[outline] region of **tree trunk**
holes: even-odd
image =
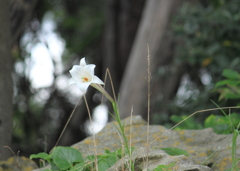
[[[146,0],[138,0],[137,4],[135,0],[108,0],[107,3],[105,18],[104,44],[103,48],[104,48],[104,56],[103,60],[104,65],[103,68],[109,68],[113,80],[115,92],[118,94],[120,84],[126,65],[133,43],[139,23],[144,5]],[[106,90],[111,94],[111,87],[107,82],[106,86]]]
[[[146,118],[147,111],[146,107],[148,102],[147,95],[148,91],[147,90],[148,81],[147,83],[147,72],[148,66],[147,59],[148,53],[147,44],[149,45],[151,68],[151,72],[155,72],[158,67],[168,65],[171,63],[173,55],[171,53],[172,42],[166,42],[166,37],[169,38],[166,34],[166,31],[168,28],[170,18],[175,11],[179,7],[183,0],[176,1],[172,0],[148,0],[146,3],[142,18],[133,47],[130,54],[130,57],[128,61],[120,89],[120,99],[119,106],[121,118],[126,118],[124,117],[130,116],[131,107],[133,106],[133,115],[141,115]],[[163,88],[171,88],[172,90],[167,91],[172,93],[174,89],[179,81],[179,77],[177,77],[178,81],[172,86],[168,87],[162,82],[158,88],[158,94],[163,95],[166,90]],[[164,79],[160,79],[160,81]]]
[[[10,25],[9,8],[9,1],[4,0],[0,0],[0,8],[1,6],[0,15],[0,137],[1,135],[0,142],[0,160],[4,160],[8,158],[10,155],[10,150],[2,147],[7,146],[11,147],[12,124],[12,97],[13,93],[12,86],[13,88],[12,77],[12,68],[11,47]]]

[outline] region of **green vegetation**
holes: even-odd
[[[40,153],[36,155],[31,155],[30,158],[40,158],[45,160],[51,165],[50,171],[68,171],[81,170],[90,171],[97,167],[99,171],[104,171],[109,168],[114,164],[120,159],[127,154],[128,158],[129,165],[125,166],[127,169],[134,171],[134,163],[131,159],[133,148],[129,147],[129,144],[124,132],[124,124],[121,122],[118,108],[115,102],[104,89],[98,88],[101,92],[111,100],[114,109],[115,115],[112,115],[115,120],[116,120],[118,125],[115,125],[120,135],[122,136],[123,142],[122,142],[125,148],[124,153],[121,149],[111,152],[105,149],[105,154],[101,155],[92,155],[87,157],[87,159],[83,159],[82,154],[74,148],[68,147],[55,147],[50,154],[44,153]],[[231,170],[234,171],[238,169],[237,163],[240,161],[240,159],[236,158],[236,150],[237,138],[239,135],[240,121],[240,117],[237,113],[232,113],[228,115],[221,109],[224,115],[225,116],[211,115],[205,120],[204,124],[204,128],[211,127],[218,133],[233,133],[232,144],[232,166]],[[239,74],[231,70],[224,70],[222,75],[229,79],[217,82],[215,86],[218,92],[220,86],[226,86],[224,91],[229,93],[221,94],[222,98],[221,99],[226,99],[237,98],[232,94],[239,91]],[[178,129],[191,129],[202,128],[201,125],[197,125],[191,117],[183,122],[182,126],[178,126]],[[184,155],[188,156],[188,153],[184,150],[176,148],[162,148],[166,153],[173,156],[176,155]],[[172,163],[169,165],[160,165],[155,168],[154,171],[171,171],[171,169],[176,163]],[[177,123],[187,118],[187,116],[179,117],[175,116],[171,119]],[[228,89],[232,90],[233,85],[235,92],[228,91]],[[45,169],[48,171],[49,169]]]
[[[218,105],[222,107],[229,106],[235,106],[240,102],[235,97],[228,100],[222,98],[225,92],[230,97],[235,90],[228,89],[227,93],[225,89],[227,85],[220,86],[216,83],[223,79],[224,75],[222,77],[221,73],[225,70],[226,74],[233,76],[237,74],[227,72],[231,70],[234,72],[239,72],[240,60],[240,48],[239,43],[240,33],[238,24],[240,21],[240,15],[239,10],[240,1],[236,0],[226,1],[218,0],[208,1],[206,6],[202,5],[201,2],[187,2],[181,7],[177,16],[173,17],[172,27],[176,44],[175,53],[175,63],[183,65],[186,69],[185,76],[187,80],[185,84],[181,86],[185,90],[183,95],[178,95],[173,98],[173,103],[169,103],[168,114],[169,118],[173,115],[177,115],[179,117],[188,115],[194,111],[198,111],[204,109],[214,108],[216,106],[209,100],[218,101]],[[193,118],[195,121],[197,129],[204,128],[204,122],[208,115],[199,115]],[[219,86],[217,91],[211,91],[215,85]],[[165,118],[157,118],[162,120],[163,124],[167,122],[166,116]],[[220,111],[215,111],[214,114],[221,115]],[[222,91],[222,92],[219,98],[218,91]],[[172,126],[170,123],[167,123],[168,128]],[[230,85],[231,88],[236,88],[235,85]],[[222,99],[224,100],[219,101],[217,99]],[[228,83],[233,84],[235,83],[228,82]],[[238,96],[236,93],[234,97]]]
[[[179,155],[183,155],[188,156],[189,154],[184,150],[177,148],[160,148],[168,154],[174,156]]]
[[[220,93],[219,100],[226,99],[224,100],[233,99],[240,99],[240,74],[237,72],[229,69],[225,69],[222,74],[222,75],[227,78],[216,83],[215,88],[214,90]],[[240,103],[239,104],[240,106]]]
[[[160,165],[156,167],[153,171],[174,171],[170,169],[176,164],[174,163],[172,163],[168,165]]]
[[[240,115],[237,113],[231,113],[227,114],[222,110],[221,110],[224,115],[225,116],[219,115],[210,114],[205,120],[203,125],[199,123],[192,117],[183,122],[182,124],[175,128],[176,129],[180,130],[181,129],[201,129],[205,128],[212,127],[216,133],[223,134],[233,133],[234,132],[234,128],[238,128],[238,127],[240,120]],[[211,91],[216,92],[220,94],[219,98],[219,102],[221,100],[240,99],[240,74],[237,72],[229,69],[225,69],[222,74],[222,75],[228,79],[226,79],[219,81],[216,83],[214,89]],[[172,121],[177,124],[188,117],[187,115],[177,116],[178,115],[174,115],[170,117]],[[216,106],[220,108],[215,102],[213,102]]]
[[[82,154],[77,150],[71,147],[61,147],[59,146],[54,148],[50,154],[44,153],[40,153],[35,155],[31,155],[30,157],[31,159],[36,158],[40,158],[47,161],[50,164],[51,168],[47,169],[44,170],[46,171],[84,171],[89,171],[94,170],[95,164],[94,166],[95,158],[93,155],[87,157],[87,159],[83,159]],[[98,155],[98,170],[101,171],[105,171],[113,165],[122,156],[121,154],[121,150],[116,150],[115,152],[111,152],[107,150],[105,150],[105,154],[101,155]]]
[[[50,165],[50,169],[49,167],[44,170],[45,171],[72,171],[76,170],[81,171],[91,171],[96,169],[95,160],[95,156],[93,155],[87,156],[86,159],[83,159],[81,152],[71,147],[63,147],[59,146],[54,148],[50,154],[44,153],[34,154],[30,156],[30,159],[37,158],[39,158],[45,160]],[[118,161],[120,159],[125,155],[123,154],[122,153],[122,149],[119,149],[113,152],[109,152],[111,151],[105,149],[105,154],[99,155],[97,157],[98,167],[98,171],[105,171]],[[170,155],[188,155],[186,151],[180,149],[174,148],[164,148],[161,150],[163,150]],[[156,167],[153,171],[170,171],[169,169],[173,167],[176,163],[172,163],[168,165],[160,165]],[[134,168],[130,169],[134,171]]]
[[[75,97],[66,94],[66,89],[61,89],[55,85],[63,84],[58,80],[65,82],[64,78],[70,77],[68,71],[72,63],[79,57],[86,56],[90,58],[89,60],[98,63],[98,74],[100,75],[105,68],[99,64],[103,62],[103,55],[101,52],[106,50],[101,48],[104,26],[106,6],[107,2],[100,0],[95,1],[41,1],[35,21],[28,25],[35,26],[27,29],[26,33],[27,37],[23,36],[19,46],[13,49],[13,55],[15,59],[16,71],[14,74],[15,81],[14,116],[13,144],[25,155],[42,151],[49,151],[57,139],[60,131],[73,107]],[[162,105],[164,109],[156,114],[157,119],[151,116],[156,123],[170,127],[187,117],[191,112],[203,109],[209,109],[214,107],[210,100],[217,102],[219,106],[234,106],[239,103],[236,98],[227,100],[226,97],[232,96],[236,87],[233,83],[229,82],[228,85],[219,85],[211,94],[210,92],[216,83],[222,79],[221,72],[225,69],[231,69],[239,73],[240,57],[239,59],[240,49],[239,43],[240,37],[239,25],[240,17],[239,10],[240,0],[223,1],[225,0],[211,0],[205,6],[198,2],[191,3],[184,3],[179,12],[173,19],[171,32],[174,36],[175,45],[173,50],[175,63],[181,63],[186,68],[189,84],[184,85],[189,96],[182,97],[173,95],[171,101],[166,101],[167,105]],[[34,88],[31,84],[28,65],[31,55],[31,48],[40,43],[41,45],[48,46],[47,42],[42,42],[38,35],[41,35],[41,23],[54,20],[54,30],[57,36],[64,42],[66,49],[60,59],[63,70],[59,72],[59,68],[58,61],[52,55],[52,62],[56,70],[54,74],[54,83],[49,87],[45,87],[38,89]],[[198,115],[187,120],[178,126],[177,129],[200,129],[211,126],[218,133],[230,133],[228,120],[217,111],[216,112],[204,115]],[[76,125],[69,125],[71,141],[66,142],[70,145],[85,138],[84,127],[75,131]],[[83,117],[79,119],[79,124],[84,125],[87,118],[87,113],[83,104],[81,107]],[[204,83],[201,80],[203,76],[202,72],[209,77],[210,82]],[[238,120],[237,110],[230,115],[234,122]],[[110,46],[109,50],[117,49],[117,53],[121,54],[121,47]],[[92,109],[97,105],[96,101],[88,99]],[[162,104],[157,102],[157,105],[152,105],[152,110],[158,111],[158,107]],[[116,18],[121,19],[124,14],[119,11]],[[79,137],[73,136],[74,132],[79,130]],[[161,99],[162,94],[156,94],[156,98]],[[171,70],[174,65],[164,67]],[[117,26],[118,22],[109,24]],[[232,87],[227,92],[226,88],[230,86]],[[122,35],[116,35],[113,37],[122,37]],[[122,33],[120,26],[118,32]],[[88,92],[92,95],[96,92]],[[159,68],[159,73],[163,69]],[[153,70],[153,74],[158,72]],[[118,44],[124,44],[124,41]],[[221,92],[220,97],[217,95]]]
[[[181,8],[180,13],[175,19],[173,23],[173,29],[176,36],[176,42],[181,42],[175,50],[176,54],[175,63],[183,63],[189,70],[188,74],[190,83],[187,87],[187,91],[192,91],[187,99],[182,99],[176,96],[175,103],[169,105],[169,110],[171,114],[178,114],[171,116],[171,121],[177,124],[186,118],[186,120],[176,127],[176,129],[201,129],[211,127],[216,133],[223,134],[233,133],[232,142],[232,166],[231,171],[239,170],[237,164],[240,160],[236,156],[236,150],[237,138],[239,135],[240,121],[240,117],[239,113],[230,111],[226,113],[224,110],[217,110],[221,112],[210,113],[207,117],[199,116],[198,118],[192,117],[188,118],[190,111],[195,111],[199,109],[203,109],[210,108],[214,105],[220,108],[219,106],[239,106],[240,92],[240,74],[238,73],[240,64],[240,42],[240,31],[239,27],[240,17],[239,8],[240,4],[240,0],[231,0],[231,4],[226,1],[212,0],[208,7],[204,7],[198,4],[194,5],[187,3]],[[45,160],[52,166],[49,170],[60,171],[87,170],[85,171],[95,170],[97,166],[99,171],[103,171],[109,168],[121,158],[126,155],[130,158],[133,150],[130,146],[124,133],[124,124],[121,122],[118,107],[115,101],[111,101],[114,111],[113,117],[117,122],[116,127],[123,140],[122,144],[126,147],[123,155],[121,149],[114,152],[106,150],[104,155],[93,155],[83,159],[82,154],[75,149],[68,147],[55,147],[50,154],[44,153],[33,155],[29,158],[40,158]],[[73,41],[73,46],[68,39],[67,46],[75,50],[78,49],[83,50],[94,40],[91,36],[99,38],[100,32],[93,29],[94,34],[90,33],[84,38],[84,43],[77,45],[77,41]],[[175,148],[165,148],[164,151],[170,155],[188,155],[186,151]],[[168,165],[159,165],[153,171],[169,171],[176,164],[172,163]],[[210,77],[210,82],[206,83],[200,80],[204,77],[201,72]],[[65,23],[66,29],[71,26],[77,23],[75,20],[69,20],[69,23]],[[134,162],[130,161],[129,166],[125,166],[130,170],[134,170]],[[102,28],[100,23],[96,29]],[[212,98],[213,103],[209,102]]]

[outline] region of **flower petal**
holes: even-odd
[[[96,76],[95,75],[92,79],[92,83],[95,83],[104,85],[104,83],[101,79]]]
[[[89,72],[84,69],[85,68],[80,66],[74,65],[76,66],[72,66],[74,67],[69,71],[73,79],[77,82],[82,82],[82,78],[81,80],[82,77],[86,77],[90,79],[92,79],[92,77]]]
[[[77,83],[77,85],[81,92],[85,94],[87,90],[87,89],[91,83],[92,82],[86,82],[84,83]]]
[[[94,70],[96,66],[97,65],[91,64],[87,65],[83,68],[86,69],[93,77],[94,73]]]
[[[84,68],[78,65],[74,65],[72,69],[69,71],[72,76],[78,74],[80,74],[81,73],[81,69]]]
[[[69,85],[78,83],[72,78],[70,78],[69,83]]]
[[[91,85],[95,85],[104,84],[103,81],[96,76],[94,74],[94,70],[96,66],[93,64],[91,64],[87,65],[84,57],[80,61],[80,65],[74,65],[72,69],[69,71],[72,77],[69,81],[69,85],[73,84],[77,84],[77,85],[80,90],[82,94],[85,94],[90,84]]]
[[[81,59],[80,62],[80,66],[84,66],[83,67],[87,65],[85,61],[85,57]]]

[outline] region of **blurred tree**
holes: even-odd
[[[133,114],[139,114],[146,118],[147,110],[147,43],[149,44],[151,59],[151,69],[152,73],[151,86],[151,114],[152,122],[161,124],[168,123],[171,115],[174,114],[179,115],[192,113],[197,110],[216,107],[210,101],[210,99],[217,101],[217,94],[211,94],[210,91],[215,83],[220,79],[222,70],[226,68],[236,69],[239,64],[238,31],[239,13],[237,9],[240,7],[239,1],[233,0],[229,1],[214,0],[210,1],[186,1],[182,6],[180,1],[176,2],[168,1],[148,1],[145,6],[143,15],[133,47],[130,54],[128,63],[121,86],[120,93],[120,108],[122,117],[130,116],[131,107],[133,104]],[[198,116],[198,122],[202,121],[205,116]],[[222,101],[219,105],[232,105]]]
[[[39,2],[35,11],[35,18],[30,22],[26,26],[25,32],[19,42],[21,49],[17,48],[15,54],[17,59],[16,64],[25,69],[21,72],[15,70],[15,81],[17,92],[15,97],[14,134],[13,139],[16,150],[20,150],[22,155],[27,155],[41,151],[49,151],[55,144],[74,106],[77,102],[76,96],[71,96],[68,90],[63,90],[57,82],[61,79],[66,79],[65,75],[69,77],[69,71],[73,64],[78,64],[82,54],[93,57],[88,59],[88,63],[95,58],[97,66],[96,73],[101,73],[101,59],[99,56],[101,35],[103,23],[103,7],[104,3],[100,3],[100,1],[49,1],[45,0]],[[32,85],[32,81],[27,70],[29,65],[29,59],[31,62],[31,49],[38,44],[44,45],[49,51],[51,45],[46,39],[46,34],[42,29],[42,20],[50,16],[56,25],[55,31],[65,40],[66,50],[62,57],[62,62],[64,65],[63,70],[57,71],[57,63],[53,56],[50,56],[55,69],[54,71],[53,84],[48,87],[37,88]],[[81,140],[86,137],[85,123],[88,118],[86,107],[82,100],[58,145],[70,145]],[[100,102],[92,98],[96,92],[92,89],[88,89],[87,98],[89,102],[89,108],[92,109]]]
[[[103,66],[104,70],[102,75],[105,75],[105,68],[109,68],[113,80],[115,92],[118,93],[122,78],[123,78],[123,74],[127,64],[130,52],[132,48],[136,34],[142,14],[143,9],[145,5],[145,0],[139,0],[136,4],[136,1],[132,0],[108,0],[106,6],[105,16],[105,20],[103,42],[104,43],[103,50]],[[106,83],[106,88],[108,92],[112,92],[110,85]]]
[[[37,0],[32,0],[31,2],[24,0],[19,0],[21,1],[15,0],[11,0],[9,9],[10,11],[10,17],[11,23],[10,21],[11,31],[11,41],[12,45],[14,44],[18,44],[19,42],[19,40],[23,33],[25,29],[26,24],[33,18],[35,8],[39,1]]]
[[[120,91],[120,102],[119,106],[123,118],[130,115],[131,107],[133,104],[133,114],[137,115],[141,115],[145,118],[147,118],[147,103],[148,99],[147,88],[148,83],[147,80],[147,68],[148,70],[147,58],[148,54],[147,43],[149,46],[151,66],[150,70],[153,72],[157,71],[157,68],[162,67],[168,67],[170,72],[168,76],[164,76],[159,78],[151,79],[153,83],[151,91],[151,96],[155,98],[155,95],[162,95],[166,104],[174,95],[179,85],[181,76],[182,76],[184,68],[176,65],[172,65],[173,52],[172,41],[172,36],[165,31],[169,29],[171,15],[176,12],[182,1],[174,2],[176,1],[168,1],[160,0],[151,1],[147,1],[141,21],[138,29],[138,33],[133,46],[125,72]]]
[[[149,44],[151,60],[151,70],[152,74],[151,85],[151,118],[156,123],[166,124],[170,122],[169,117],[173,114],[187,114],[211,106],[209,99],[217,100],[217,96],[209,95],[213,83],[219,80],[223,68],[237,63],[237,43],[235,33],[238,33],[237,24],[239,17],[234,7],[239,7],[237,0],[233,0],[222,4],[220,0],[204,1],[192,1],[188,4],[181,5],[183,0],[176,2],[172,0],[167,1],[161,0],[141,1],[125,0],[65,0],[13,1],[11,10],[19,13],[12,15],[12,38],[14,63],[14,111],[13,142],[16,150],[20,150],[22,155],[26,155],[43,151],[49,151],[55,144],[74,106],[77,102],[77,96],[61,87],[69,78],[69,71],[73,64],[77,64],[82,57],[87,56],[87,62],[96,64],[96,76],[104,75],[106,67],[110,69],[116,92],[120,94],[120,111],[123,118],[130,115],[131,108],[133,104],[133,114],[139,114],[146,118],[147,110],[147,44]],[[50,50],[50,43],[46,40],[47,34],[41,29],[46,18],[55,24],[54,32],[65,42],[65,50],[61,58],[62,70],[58,69],[58,63],[53,54],[50,58],[54,68],[53,77],[53,83],[47,87],[35,88],[29,75],[29,68],[32,48],[40,44]],[[88,117],[85,105],[82,100],[77,109],[59,144],[60,145],[70,145],[79,141],[86,137],[85,123]],[[90,110],[100,103],[99,95],[94,89],[89,88],[87,95]],[[111,92],[109,84],[107,84],[107,91]],[[178,17],[173,20],[174,13]],[[209,81],[204,81],[207,77]]]
[[[13,88],[12,77],[12,64],[13,66],[11,55],[11,51],[10,20],[9,5],[10,5],[9,1],[1,0],[0,1],[0,8],[1,6],[0,15],[0,46],[1,44],[0,51],[0,136],[1,134],[0,143],[0,160],[4,160],[10,156],[9,150],[5,148],[4,150],[3,146],[9,146],[11,145],[12,123],[12,108],[13,110],[12,101]]]
[[[13,123],[12,117],[13,111],[12,112],[13,107],[12,103],[13,101],[12,96],[13,98],[13,85],[12,81],[14,60],[12,57],[11,52],[15,53],[14,52],[13,47],[17,44],[22,33],[25,27],[26,22],[32,18],[32,12],[35,7],[37,0],[29,2],[17,1],[14,0],[10,1],[1,1],[0,2],[1,11],[0,26],[0,42],[1,46],[0,55],[1,56],[0,61],[0,95],[1,93],[0,100],[0,124],[1,126],[0,131],[0,135],[5,138],[1,138],[0,143],[0,160],[5,159],[9,157],[10,153],[8,149],[7,150],[2,148],[5,145],[11,146],[12,129]]]
[[[1,1],[0,2],[1,11],[0,22],[0,42],[1,46],[0,53],[1,58],[0,59],[0,95],[1,93],[0,100],[0,134],[2,138],[0,138],[0,160],[7,159],[11,155],[10,151],[6,147],[4,150],[3,146],[7,146],[11,147],[12,132],[13,122],[12,118],[13,114],[13,104],[12,106],[13,101],[12,96],[13,98],[13,83],[12,81],[14,60],[11,55],[12,49],[18,42],[19,38],[23,31],[26,23],[32,16],[32,10],[34,9],[37,2],[36,0],[29,3],[24,2],[20,1]]]
[[[172,26],[174,33],[174,40],[176,44],[175,53],[175,63],[182,63],[186,69],[186,72],[184,73],[185,83],[182,82],[185,90],[185,94],[174,97],[169,106],[169,110],[168,114],[170,115],[174,113],[181,115],[188,114],[198,110],[217,107],[211,103],[210,99],[215,101],[221,106],[232,106],[237,104],[236,100],[228,101],[218,101],[218,94],[211,92],[215,83],[222,79],[221,72],[227,68],[239,71],[240,57],[239,59],[240,50],[238,41],[240,37],[238,24],[240,20],[240,12],[239,14],[240,1],[236,0],[227,1],[217,0],[213,0],[204,5],[197,1],[195,3],[191,2],[187,2],[183,4],[177,16],[173,19]],[[200,123],[203,119],[208,115],[198,115],[197,118]],[[219,112],[214,112],[221,114],[220,110]]]

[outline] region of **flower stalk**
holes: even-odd
[[[125,149],[130,158],[131,156],[131,150],[128,143],[128,139],[126,138],[124,129],[124,125],[121,121],[121,120],[117,103],[101,85],[105,84],[103,82],[103,81],[96,76],[94,75],[94,71],[95,65],[93,64],[89,64],[87,65],[85,61],[85,57],[80,60],[80,65],[74,65],[72,69],[71,68],[70,73],[72,77],[70,80],[69,85],[73,84],[77,84],[78,87],[82,94],[83,95],[87,92],[87,88],[90,86],[94,87],[96,89],[102,93],[112,104],[112,105],[115,115],[113,115],[111,114],[116,121],[118,125],[118,126],[115,125],[117,129],[122,137],[124,142]],[[133,167],[133,165],[130,159],[130,167],[132,171]]]
[[[106,90],[99,84],[91,84],[92,88],[93,87],[102,93],[111,103],[115,103],[114,99],[110,96],[108,92],[106,92]]]

